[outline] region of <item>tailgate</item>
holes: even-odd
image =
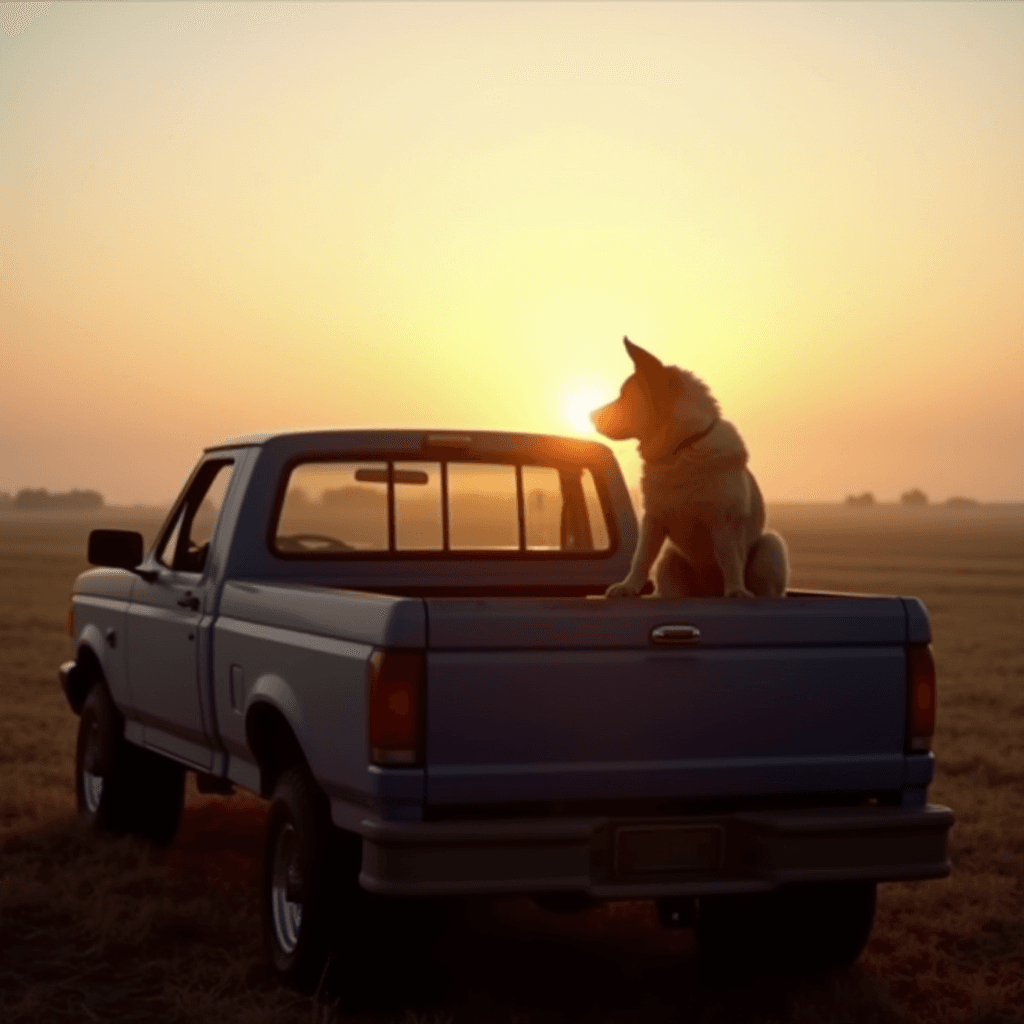
[[[579,799],[703,798],[899,788],[904,778],[906,612],[899,598],[790,597],[783,601],[543,599],[428,600],[427,804],[433,805]]]

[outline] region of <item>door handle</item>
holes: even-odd
[[[692,643],[700,640],[701,634],[697,627],[686,624],[667,624],[652,628],[650,638],[653,643],[667,645]]]
[[[186,592],[183,597],[178,599],[177,604],[182,607],[187,608],[194,611],[199,609],[200,603],[199,598],[191,594],[191,592]]]

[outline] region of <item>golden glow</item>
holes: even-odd
[[[264,429],[376,425],[595,434],[584,414],[612,399],[630,370],[621,335],[704,378],[744,437],[768,498],[830,500],[871,489],[882,500],[919,486],[936,500],[958,492],[988,499],[1024,499],[1020,382],[1024,377],[1024,197],[1018,183],[1024,160],[1024,5],[430,4],[386,5],[54,4],[15,35],[0,34],[0,104],[5,113],[0,165],[0,327],[0,489],[96,487],[113,501],[167,501],[205,444]],[[634,442],[612,444],[635,482]]]
[[[606,392],[592,386],[583,386],[571,392],[563,407],[564,420],[575,434],[592,435],[596,433],[590,418],[590,413],[604,405],[613,398]]]

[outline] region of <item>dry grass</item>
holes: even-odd
[[[955,869],[950,880],[882,886],[873,940],[855,969],[816,981],[762,978],[737,992],[709,992],[697,981],[692,933],[660,931],[649,904],[615,904],[568,919],[545,915],[521,899],[468,907],[435,944],[427,965],[391,946],[367,989],[376,995],[362,1006],[338,1003],[346,988],[345,965],[335,965],[316,1001],[282,990],[268,979],[262,962],[256,889],[265,804],[254,797],[216,798],[189,792],[182,832],[172,849],[156,853],[134,839],[96,840],[74,820],[71,775],[75,720],[55,683],[55,667],[68,655],[64,624],[70,582],[81,568],[89,518],[60,515],[0,518],[0,887],[0,1021],[356,1021],[377,1024],[489,1024],[713,1022],[1011,1022],[1024,1017],[1024,509],[774,508],[773,521],[789,540],[798,586],[920,596],[931,611],[940,681],[938,772],[931,799],[954,807],[958,818],[951,840]],[[150,538],[158,524],[152,519],[139,524]]]

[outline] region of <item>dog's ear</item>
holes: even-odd
[[[632,342],[627,337],[623,338],[627,352],[633,361],[639,378],[646,383],[653,393],[659,391],[664,377],[665,367],[657,358]]]

